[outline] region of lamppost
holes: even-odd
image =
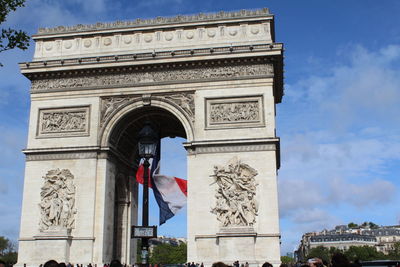
[[[141,130],[138,135],[138,143],[139,157],[144,158],[143,191],[142,214],[142,226],[141,235],[142,245],[141,249],[142,263],[146,266],[148,266],[148,240],[156,234],[156,227],[149,227],[149,212],[148,214],[149,206],[149,191],[148,187],[149,179],[149,165],[150,167],[149,159],[154,157],[156,153],[159,137],[157,133],[154,129],[149,121],[146,121],[143,128]]]

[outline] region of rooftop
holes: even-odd
[[[80,24],[72,26],[59,26],[52,28],[39,28],[38,32],[36,36],[48,35],[52,34],[71,33],[93,31],[98,31],[110,29],[123,29],[147,26],[167,25],[172,24],[180,23],[203,22],[209,22],[223,19],[232,20],[230,19],[255,18],[271,15],[268,8],[261,8],[263,9],[231,11],[231,12],[222,11],[215,13],[202,13],[191,15],[181,15],[170,17],[158,17],[150,19],[138,19],[131,21],[119,21],[104,23],[100,22],[93,24],[86,25]]]

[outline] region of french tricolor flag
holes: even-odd
[[[187,199],[187,180],[182,179],[175,177],[159,174],[160,164],[160,145],[158,145],[157,153],[156,157],[152,160],[150,169],[149,170],[149,185],[153,190],[154,195],[160,209],[160,225],[161,225],[171,218],[182,208],[186,205]],[[144,168],[141,163],[136,174],[136,179],[138,183],[143,184],[143,180]]]

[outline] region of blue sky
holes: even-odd
[[[134,0],[128,1],[106,0],[27,0],[27,6],[8,16],[7,25],[25,30],[30,34],[36,33],[39,27],[93,23],[100,21],[129,20],[164,16],[268,7],[275,16],[276,40],[285,44],[285,96],[277,108],[277,134],[281,137],[282,165],[279,174],[280,212],[282,240],[282,255],[293,250],[304,232],[325,229],[341,223],[371,221],[381,225],[399,224],[400,216],[399,202],[400,176],[400,38],[400,0],[335,0],[263,0],[200,1],[186,0]],[[2,153],[0,160],[0,234],[16,240],[18,236],[23,185],[24,157],[20,150],[25,148],[29,110],[29,81],[19,73],[17,63],[32,60],[33,50],[33,45],[26,51],[11,51],[0,53],[0,60],[5,66],[0,69],[0,145]],[[185,152],[179,144],[180,140],[164,142],[164,158],[172,159],[167,173],[185,178]],[[186,214],[184,211],[159,229],[160,233],[172,236],[185,236]],[[159,219],[153,211],[151,221],[154,225]]]

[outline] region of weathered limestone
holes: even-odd
[[[280,103],[283,93],[283,44],[275,43],[273,17],[267,9],[251,11],[225,12],[134,21],[42,29],[34,36],[36,47],[33,61],[20,64],[21,72],[32,81],[30,120],[28,142],[26,150],[26,164],[18,265],[36,266],[51,258],[66,262],[103,265],[115,257],[128,264],[136,262],[135,241],[130,239],[130,226],[137,223],[137,186],[133,179],[137,166],[137,133],[146,117],[157,123],[161,130],[161,136],[180,136],[188,139],[184,145],[188,152],[188,261],[203,262],[207,266],[216,261],[231,263],[236,260],[247,261],[253,266],[259,266],[267,260],[277,266],[280,261],[280,240],[276,175],[279,164],[279,140],[275,133],[275,104]]]

